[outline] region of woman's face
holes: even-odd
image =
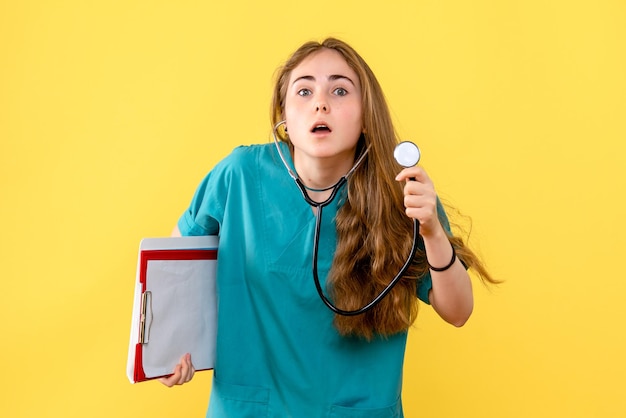
[[[357,143],[363,129],[362,122],[362,97],[360,81],[356,73],[348,65],[340,53],[331,49],[322,49],[303,60],[292,72],[288,82],[285,104],[285,118],[289,137],[299,158],[329,158],[342,157],[352,162],[354,158]]]

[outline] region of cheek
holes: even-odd
[[[351,123],[354,130],[361,132],[363,128],[363,122],[362,113],[360,109],[352,111],[349,115],[346,115],[346,120],[349,120],[353,123]]]
[[[341,112],[346,120],[349,120],[356,124],[362,124],[362,107],[360,101],[356,101],[349,104],[342,104],[341,108]]]
[[[298,143],[302,135],[303,131],[309,129],[305,125],[304,121],[302,117],[302,112],[298,111],[296,107],[286,105],[284,112],[284,118],[286,122],[285,126],[288,131],[288,137],[292,143]]]
[[[289,105],[287,102],[284,111],[284,117],[287,122],[287,126],[290,131],[294,130],[294,133],[297,128],[301,128],[304,122],[303,113],[297,106]]]

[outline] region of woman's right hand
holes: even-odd
[[[191,356],[189,353],[182,356],[179,364],[177,364],[172,375],[165,377],[157,379],[166,386],[171,387],[175,385],[181,385],[190,381],[194,377],[195,370],[191,361]]]

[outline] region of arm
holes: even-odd
[[[463,326],[470,316],[473,310],[473,293],[470,278],[465,268],[458,258],[450,268],[441,272],[431,270],[432,288],[429,293],[429,300],[435,311],[447,322],[458,327]],[[441,233],[436,236],[423,237],[429,264],[436,267],[442,267],[448,264],[452,256],[451,246],[445,233],[441,227]]]
[[[423,239],[429,265],[436,267],[446,266],[452,258],[452,248],[444,229],[437,216],[437,198],[432,181],[420,166],[403,169],[395,179],[399,181],[408,180],[404,187],[406,214],[410,217],[418,220],[420,224],[420,234]],[[458,327],[463,326],[470,316],[473,309],[473,296],[470,278],[462,263],[457,258],[451,267],[444,271],[438,272],[431,270],[432,288],[429,293],[429,299],[433,308],[439,316],[449,323]]]

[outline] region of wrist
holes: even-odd
[[[447,242],[449,241],[446,232],[443,228],[439,222],[435,226],[430,228],[424,225],[420,227],[420,234],[425,241],[433,242],[434,243],[439,241],[439,240]]]
[[[456,253],[454,247],[450,242],[450,247],[452,251],[452,255],[450,261],[446,265],[442,267],[438,267],[432,266],[428,260],[427,258],[427,263],[430,270],[437,272],[442,272],[447,270],[455,263],[457,258]]]

